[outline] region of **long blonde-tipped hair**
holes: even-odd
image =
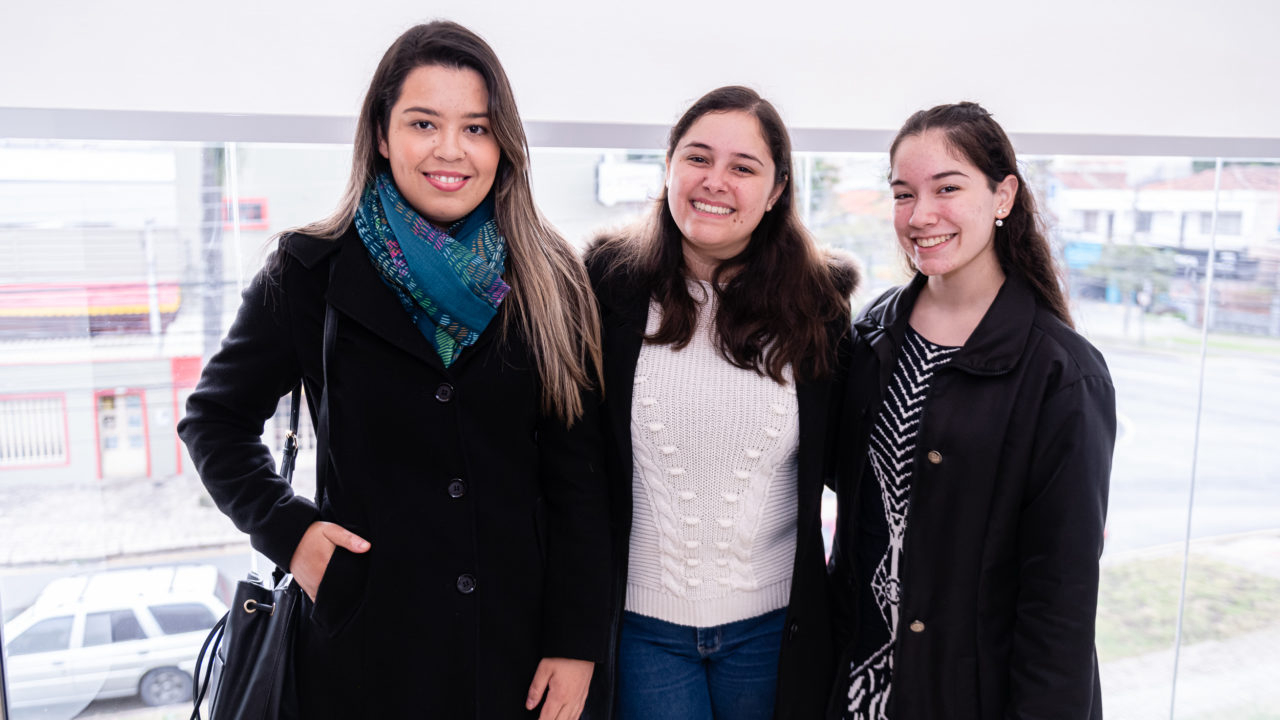
[[[517,323],[531,349],[542,382],[542,410],[557,415],[570,425],[584,412],[582,390],[592,388],[602,375],[599,314],[585,270],[575,251],[537,209],[532,197],[527,141],[507,76],[490,46],[476,34],[453,22],[438,21],[413,27],[400,36],[385,53],[372,78],[357,124],[351,175],[339,206],[329,217],[297,229],[302,233],[335,240],[350,227],[364,190],[378,174],[389,171],[389,164],[379,151],[379,140],[387,134],[391,108],[396,104],[406,77],[419,66],[437,66],[474,69],[485,79],[489,97],[488,111],[492,131],[502,151],[495,185],[497,222],[507,244],[508,256],[506,279],[512,290],[501,314],[503,336]]]

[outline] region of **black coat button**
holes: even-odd
[[[442,383],[437,388],[434,396],[437,401],[441,403],[448,403],[454,398],[454,390],[453,386],[447,383]]]
[[[471,594],[476,589],[476,580],[472,574],[463,574],[458,577],[456,585],[458,592],[465,594]]]
[[[448,485],[447,491],[451,498],[460,498],[464,496],[467,490],[465,482],[458,478],[452,479]]]

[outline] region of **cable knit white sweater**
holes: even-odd
[[[798,404],[789,370],[785,386],[728,363],[717,350],[713,335],[714,297],[701,305],[697,331],[689,345],[677,352],[669,345],[643,344],[638,360],[632,406],[633,478],[633,516],[625,607],[629,611],[683,625],[706,627],[747,619],[788,605],[795,548],[797,515],[796,498],[798,427]],[[650,307],[646,332],[657,330],[661,309],[655,302]],[[707,284],[694,285],[691,291],[710,295]]]

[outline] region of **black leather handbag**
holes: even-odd
[[[296,687],[293,674],[294,641],[302,606],[302,590],[290,575],[276,567],[270,584],[253,572],[237,584],[231,608],[210,631],[197,658],[195,674],[198,689],[194,696],[191,720],[202,720],[201,704],[208,699],[208,720],[242,720],[250,718],[280,720],[299,717]],[[292,392],[290,427],[280,468],[280,475],[290,481],[297,450],[297,434],[301,385]]]
[[[197,687],[190,720],[202,720],[201,704],[208,699],[208,720],[294,720],[300,716],[294,668],[295,637],[301,622],[303,591],[290,574],[277,566],[268,583],[253,572],[238,583],[231,608],[209,633],[198,655],[194,675]],[[301,383],[292,391],[289,429],[280,466],[280,476],[291,483],[298,448],[297,434],[301,404]],[[333,305],[327,305],[323,332],[322,367],[327,379],[327,361],[335,340],[337,322]],[[326,457],[328,398],[326,389],[321,395],[317,453],[318,458]],[[318,466],[316,496],[317,506],[323,498],[323,475]]]

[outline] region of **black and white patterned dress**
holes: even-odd
[[[900,595],[899,574],[913,472],[912,462],[921,414],[932,377],[960,348],[935,345],[908,327],[900,356],[870,436],[867,461],[876,482],[863,482],[860,489],[859,536],[857,557],[857,577],[871,579],[859,589],[860,630],[853,660],[848,670],[848,703],[845,720],[885,720],[892,684],[892,656],[898,628]]]

